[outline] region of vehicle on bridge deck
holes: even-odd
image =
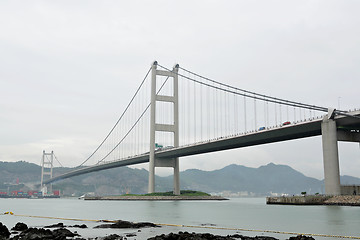
[[[175,147],[173,146],[166,146],[164,147],[163,145],[156,143],[155,144],[155,151],[165,150],[170,149]]]
[[[265,130],[265,127],[261,127],[257,130],[260,131]]]
[[[289,121],[287,121],[283,123],[282,126],[283,126],[291,124],[291,122]]]
[[[155,151],[158,151],[163,149],[163,145],[156,143],[155,144]]]

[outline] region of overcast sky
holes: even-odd
[[[212,78],[237,87],[282,98],[328,107],[345,109],[360,108],[359,94],[360,86],[360,1],[338,1],[305,1],[204,1],[36,1],[13,1],[1,0],[0,8],[0,161],[26,161],[40,164],[42,150],[53,151],[64,166],[76,166],[86,159],[105,136],[123,111],[154,59],[165,66],[172,67],[176,62],[184,67]],[[218,169],[232,163],[252,167],[256,167],[270,163],[287,164],[309,176],[323,179],[322,147],[320,137],[311,138],[215,153],[180,159],[180,169],[197,168],[204,170]],[[360,149],[357,143],[340,143],[340,173],[360,177]],[[156,170],[160,175],[168,174],[166,170]],[[147,168],[147,164],[137,166]]]

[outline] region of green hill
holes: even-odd
[[[205,191],[206,192],[221,192],[225,191],[232,192],[244,192],[253,193],[256,195],[267,195],[272,192],[277,193],[297,194],[304,191],[311,193],[321,192],[322,186],[322,181],[308,177],[286,165],[276,165],[270,162],[270,164],[256,168],[251,168],[239,165],[232,164],[219,170],[211,171],[204,171],[193,169],[185,171],[181,173],[181,185],[189,189]]]

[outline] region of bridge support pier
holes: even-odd
[[[178,93],[178,75],[177,75],[179,66],[175,65],[172,72],[167,71],[157,70],[157,62],[155,61],[152,66],[151,98],[150,134],[149,173],[149,178],[148,193],[152,193],[155,192],[155,167],[172,167],[174,170],[174,180],[173,182],[174,186],[173,191],[175,195],[180,195],[179,163],[179,158],[163,159],[156,158],[155,152],[157,149],[155,148],[156,142],[156,132],[159,131],[165,132],[169,132],[173,133],[173,147],[179,147],[179,120]],[[173,124],[169,124],[159,123],[156,122],[156,103],[159,101],[164,102],[168,102],[173,104]],[[173,94],[169,96],[170,95],[161,95],[157,93],[156,80],[157,75],[161,76],[165,76],[173,78]]]
[[[339,164],[338,143],[336,123],[334,120],[329,118],[326,115],[323,120],[321,125],[322,137],[323,155],[324,171],[325,193],[327,195],[341,195],[340,178]]]

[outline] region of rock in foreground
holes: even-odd
[[[36,228],[29,228],[18,235],[10,239],[19,240],[26,240],[43,239],[47,239],[64,240],[75,237],[80,235],[73,233],[70,231],[64,228],[57,229],[53,231],[49,230],[50,229]]]
[[[147,222],[142,222],[136,223],[127,221],[119,220],[118,221],[112,224],[104,224],[94,227],[95,228],[136,228],[153,227],[159,227],[159,226],[153,223]]]
[[[289,240],[316,240],[312,237],[303,235],[299,235],[295,237],[290,237]]]
[[[84,224],[80,225],[64,225],[64,224],[60,222],[60,223],[55,224],[46,226],[43,227],[46,228],[66,228],[64,227],[73,228],[86,228],[88,227]]]
[[[19,222],[10,230],[19,231],[24,231],[28,229],[28,227],[25,223]]]
[[[7,239],[10,235],[10,233],[7,227],[0,222],[0,239]]]

